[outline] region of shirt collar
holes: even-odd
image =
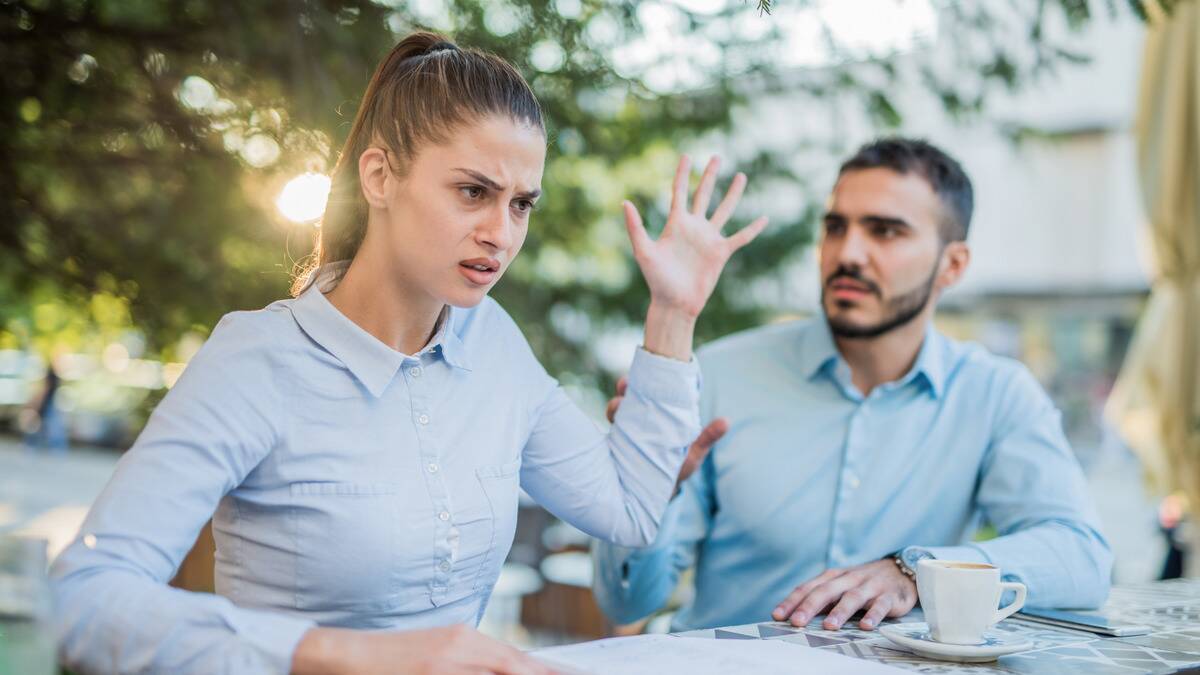
[[[803,374],[811,380],[835,363],[840,357],[827,322],[822,314],[812,322],[812,329],[806,332],[801,345],[801,365]]]
[[[447,306],[444,319],[441,328],[430,345],[440,351],[443,358],[452,366],[467,371],[472,370],[472,365],[466,345],[461,339],[458,333],[461,328],[458,321],[462,316],[463,310],[451,306]]]
[[[936,330],[930,322],[926,328],[925,336],[916,360],[910,372],[901,380],[900,384],[904,384],[919,377],[924,379],[930,393],[935,399],[940,398],[944,389],[945,369],[945,351],[943,347],[944,338]]]
[[[354,323],[329,302],[324,293],[335,285],[343,263],[335,263],[331,267],[317,271],[315,280],[290,304],[293,316],[304,332],[319,345],[335,357],[376,397],[381,396],[405,360],[413,357],[394,350]],[[470,363],[465,346],[455,330],[458,311],[447,306],[439,318],[439,328],[433,338],[416,356],[429,352],[438,353],[453,367],[470,370]]]
[[[931,395],[935,398],[939,398],[944,390],[945,370],[945,351],[943,347],[944,339],[930,323],[927,327],[921,348],[912,368],[896,385],[901,386],[919,377],[925,381]],[[822,316],[813,321],[813,329],[806,332],[801,347],[801,361],[802,373],[811,380],[834,367],[841,359],[827,321]]]

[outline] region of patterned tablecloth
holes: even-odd
[[[677,633],[683,637],[726,639],[761,639],[778,640],[806,647],[835,651],[847,656],[879,662],[920,673],[957,674],[995,673],[1108,675],[1155,674],[1200,671],[1200,578],[1114,587],[1104,611],[1132,623],[1152,626],[1154,632],[1143,636],[1123,638],[1103,637],[1090,633],[1053,627],[1022,620],[1018,617],[1006,620],[994,627],[993,631],[1021,636],[1033,642],[1032,650],[1002,657],[998,661],[982,664],[962,664],[938,661],[919,657],[895,645],[878,633],[849,628],[834,632],[820,629],[820,617],[806,627],[797,628],[785,623],[769,622]],[[925,620],[918,609],[907,616],[891,622],[919,622]]]

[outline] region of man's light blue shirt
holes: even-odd
[[[314,287],[296,299],[226,316],[158,408],[96,502],[76,539],[57,560],[51,573],[59,606],[60,651],[65,663],[83,672],[226,673],[286,673],[300,637],[316,624],[368,629],[416,629],[479,621],[513,539],[520,486],[555,515],[594,536],[635,546],[652,542],[674,487],[686,445],[699,431],[697,366],[637,351],[629,378],[630,405],[607,434],[577,408],[538,362],[512,319],[491,298],[472,309],[449,309],[431,343],[411,357],[394,351],[349,321]],[[210,516],[216,543],[216,595],[185,592],[165,586]]]
[[[912,546],[937,558],[987,562],[1000,566],[1005,579],[1026,583],[1031,607],[1096,607],[1107,597],[1113,559],[1087,495],[1084,477],[1062,431],[1059,412],[1027,369],[1016,361],[992,355],[977,345],[952,341],[929,327],[913,368],[900,380],[877,387],[866,398],[857,390],[823,318],[764,327],[727,337],[698,351],[704,382],[701,407],[703,421],[726,416],[731,428],[671,504],[654,546],[636,552],[602,543],[595,544],[595,591],[599,604],[617,623],[631,622],[662,608],[685,569],[695,568],[695,598],[676,615],[672,628],[680,630],[764,621],[794,587],[826,570],[864,564]],[[992,525],[1000,536],[985,542],[972,541],[984,523]]]

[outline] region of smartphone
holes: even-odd
[[[1131,623],[1096,612],[1077,610],[1061,610],[1024,608],[1016,616],[1030,621],[1117,637],[1127,637],[1147,634],[1154,630],[1150,626]]]

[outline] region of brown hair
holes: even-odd
[[[352,127],[333,172],[331,189],[314,252],[298,265],[291,291],[298,296],[314,279],[318,268],[331,263],[353,259],[365,237],[368,211],[359,180],[358,163],[361,154],[374,144],[381,144],[401,165],[391,167],[401,175],[423,143],[443,142],[456,126],[489,115],[502,115],[545,131],[540,107],[529,85],[512,65],[496,55],[473,49],[461,49],[440,34],[416,31],[399,42],[377,67],[365,92]]]

